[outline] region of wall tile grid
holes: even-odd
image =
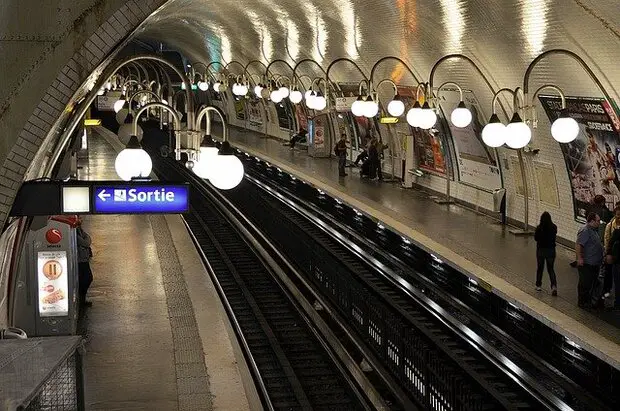
[[[88,40],[77,50],[42,97],[40,102],[28,120],[19,137],[0,170],[0,221],[5,221],[16,193],[17,189],[23,180],[25,172],[37,152],[46,138],[53,131],[54,125],[62,125],[62,112],[78,90],[80,85],[85,82],[87,75],[79,73],[91,73],[121,40],[127,36],[154,11],[166,1],[163,0],[130,0],[118,10],[92,34]]]

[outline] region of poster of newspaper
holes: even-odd
[[[575,219],[579,221],[584,221],[593,201],[594,196],[600,194],[606,198],[608,207],[612,209],[616,202],[620,201],[620,141],[619,136],[620,124],[616,109],[603,99],[576,97],[566,97],[566,105],[569,115],[579,123],[580,131],[578,136],[573,142],[560,145],[565,160],[573,195]],[[540,101],[551,123],[558,117],[561,109],[561,101],[559,97],[551,96],[539,96]]]
[[[450,116],[459,103],[461,97],[457,88],[442,88],[440,96],[441,100],[439,104],[452,136],[458,167],[458,175],[459,181],[484,190],[492,190],[502,187],[501,176],[496,156],[495,151],[484,144],[481,138],[482,129],[486,123],[480,106],[473,92],[469,90],[463,90],[463,101],[472,114],[472,121],[469,126],[462,128],[455,127],[452,123]]]

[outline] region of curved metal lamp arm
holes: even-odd
[[[301,84],[301,85],[305,90],[309,89],[303,84],[302,79],[307,78],[311,84],[313,80],[310,76],[302,74],[303,75],[297,75],[296,78],[298,80],[296,83],[296,85]]]
[[[217,107],[213,106],[206,106],[200,110],[197,116],[196,121],[195,127],[196,131],[200,131],[200,125],[203,117],[206,115],[206,134],[211,135],[211,121],[210,116],[208,113],[212,112],[216,112],[220,118],[222,123],[223,129],[223,141],[228,141],[229,136],[228,133],[228,129],[223,112]]]
[[[546,89],[551,89],[556,91],[559,95],[561,99],[561,109],[566,109],[565,95],[561,88],[555,85],[551,84],[546,84],[539,87],[534,93],[531,98],[531,102],[530,107],[532,111],[532,126],[536,129],[538,121],[536,107],[536,98],[540,92]]]
[[[321,80],[324,84],[325,95],[327,95],[327,92],[328,84],[324,77],[316,77],[313,81],[311,85],[311,90],[314,91],[314,86],[316,83],[320,91],[320,86]]]
[[[541,60],[550,55],[557,54],[567,55],[577,61],[588,74],[604,96],[607,101],[611,103],[612,99],[598,78],[583,59],[575,53],[569,50],[563,49],[551,49],[542,53],[532,61],[526,70],[523,82],[523,91],[526,97],[529,91],[529,78],[534,68]]]
[[[437,95],[436,99],[440,101],[440,96],[441,92],[445,86],[451,85],[456,87],[459,91],[460,95],[460,100],[462,103],[463,99],[463,92],[461,87],[458,83],[450,81],[449,81],[442,83],[437,89]]]
[[[364,79],[364,80],[368,81],[369,79],[368,78],[363,71],[356,62],[351,59],[344,57],[340,58],[339,58],[332,61],[325,72],[325,77],[327,81],[331,81],[329,74],[333,66],[338,63],[342,61],[346,61],[352,64],[360,73]]]
[[[371,93],[370,84],[369,80],[363,79],[359,81],[358,86],[358,96],[361,96],[362,94],[362,85],[365,84],[366,86],[366,94],[368,95]]]
[[[223,68],[225,68],[225,66],[222,62],[218,61],[213,61],[209,63],[208,63],[206,67],[206,72],[207,70],[208,72],[212,65],[217,64],[218,64]],[[217,73],[216,71],[215,73]]]
[[[398,88],[396,84],[393,80],[389,79],[384,79],[380,80],[376,87],[373,91],[375,95],[375,97],[378,97],[378,90],[381,85],[387,83],[391,85],[394,91],[394,96],[398,96]]]
[[[132,104],[136,96],[142,94],[147,94],[155,98],[156,101],[161,101],[160,97],[157,94],[150,90],[139,90],[137,91],[131,95],[128,101],[128,108],[130,113],[134,112],[133,111],[132,108]]]
[[[204,80],[204,79],[206,76],[206,72],[208,71],[207,66],[205,63],[199,61],[197,62],[192,63],[192,81],[196,74],[197,74],[201,76],[201,80],[205,81]],[[196,66],[200,66],[204,67],[205,72],[204,75],[201,73],[196,73],[195,68]]]
[[[149,103],[142,107],[137,113],[133,121],[133,135],[137,135],[137,131],[138,121],[139,117],[146,111],[152,108],[160,108],[167,111],[172,114],[174,121],[175,126],[175,130],[181,130],[181,123],[179,114],[174,110],[170,107],[160,102],[152,102],[154,103]],[[180,148],[180,139],[177,138],[177,143]]]
[[[419,83],[420,81],[406,62],[400,58],[395,56],[386,56],[377,61],[373,66],[371,70],[370,79],[370,83],[374,85],[374,75],[376,70],[381,63],[388,60],[395,60],[401,63],[407,70],[411,75],[416,82]],[[375,89],[379,87],[377,85],[377,87]]]
[[[433,83],[435,74],[439,66],[447,60],[457,58],[468,62],[475,70],[481,77],[491,92],[495,95],[496,93],[495,89],[490,82],[487,77],[478,66],[472,59],[462,54],[450,54],[443,57],[436,62],[432,68],[429,77],[429,87],[430,93],[432,93]],[[500,106],[506,117],[509,118],[508,114],[505,108],[500,101]],[[493,112],[495,115],[495,107]]]
[[[294,71],[294,69],[287,61],[280,59],[276,59],[272,61],[267,65],[265,72],[266,77],[269,78],[271,77],[270,69],[273,64],[278,62],[286,64],[291,70],[292,71]]]
[[[228,72],[228,67],[232,64],[236,64],[240,66],[245,73],[245,65],[236,60],[232,60],[224,66],[223,65],[224,70],[227,70]]]
[[[304,58],[296,63],[293,69],[293,77],[296,78],[300,79],[301,77],[302,76],[297,76],[297,70],[299,66],[303,63],[310,62],[314,63],[323,73],[326,77],[327,76],[327,72],[325,70],[316,60],[309,58]]]
[[[510,93],[513,99],[513,105],[516,98],[514,90],[507,88],[502,88],[495,92],[493,97],[492,104],[492,114],[496,115],[496,105],[498,101],[499,97],[500,94],[504,92]],[[508,120],[510,120],[510,117],[508,117],[507,113],[505,113]],[[516,105],[514,108],[513,106],[513,111],[516,110]]]

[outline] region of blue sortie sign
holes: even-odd
[[[120,185],[106,186],[95,186],[92,191],[94,208],[94,213],[113,214],[118,214],[183,213],[188,211],[189,207],[189,186],[183,185],[146,185],[132,184],[125,186]]]

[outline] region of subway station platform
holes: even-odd
[[[253,409],[256,402],[247,399],[256,395],[250,379],[248,371],[219,298],[182,221],[180,216],[125,215],[121,216],[93,216],[84,219],[84,228],[92,236],[94,257],[90,263],[95,277],[87,298],[93,303],[85,312],[81,327],[87,339],[84,363],[86,410],[240,410]],[[98,127],[89,134],[89,159],[80,162],[79,179],[116,180],[114,160],[118,151],[123,148],[114,135]]]
[[[491,285],[494,292],[609,363],[620,369],[620,312],[588,312],[577,307],[577,292],[578,272],[568,264],[574,260],[574,251],[558,246],[555,268],[558,280],[558,297],[552,297],[547,273],[543,281],[543,291],[535,291],[536,258],[534,237],[520,237],[509,234],[507,226],[500,225],[492,217],[478,213],[458,205],[439,205],[432,200],[431,193],[418,189],[403,189],[400,184],[360,179],[359,168],[347,168],[348,177],[339,177],[336,158],[312,158],[302,149],[290,149],[280,141],[256,132],[231,128],[230,133],[231,142],[239,148],[271,163],[334,196],[418,242],[422,246],[454,265],[474,279],[480,279]]]

